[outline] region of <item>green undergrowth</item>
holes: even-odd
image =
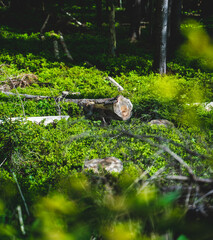
[[[199,103],[210,102],[212,93],[211,89],[203,79],[193,78],[186,78],[176,75],[160,76],[154,73],[144,76],[132,71],[127,74],[123,74],[114,78],[125,90],[121,93],[126,97],[130,99],[134,106],[133,112],[133,116],[141,118],[146,122],[154,118],[165,118],[172,121],[177,125],[185,124],[185,114],[189,107],[187,104],[192,104],[191,112],[196,113],[196,107],[193,107],[193,103]],[[17,65],[1,65],[0,73],[0,80],[3,82],[22,78],[23,74],[29,73],[33,73],[39,78],[35,82],[29,85],[10,90],[15,93],[43,96],[60,97],[63,91],[68,91],[71,93],[80,93],[80,95],[69,95],[68,98],[107,98],[114,97],[121,94],[116,87],[111,84],[106,78],[107,74],[94,68],[88,68],[81,66],[68,67],[63,63],[53,63],[47,61],[44,67],[38,67],[36,72],[27,71],[19,69]],[[1,112],[0,114],[1,118],[7,116],[15,117],[24,115],[29,116],[33,116],[56,115],[60,114],[64,115],[69,114],[69,109],[73,109],[74,105],[62,101],[58,103],[54,100],[27,100],[19,96],[8,97],[1,93],[0,97],[2,101],[0,106]],[[206,115],[205,111],[201,109],[200,113]],[[50,86],[41,85],[43,82]],[[33,60],[28,63],[34,64]],[[58,64],[58,68],[54,65]],[[24,56],[22,56],[24,62]]]
[[[171,156],[166,153],[157,154],[160,149],[157,144],[161,145],[164,142],[177,154],[187,162],[194,170],[197,176],[201,176],[210,177],[210,166],[207,158],[202,160],[201,155],[211,155],[211,133],[203,133],[198,130],[188,128],[188,130],[181,129],[160,127],[142,123],[136,119],[132,119],[131,122],[125,123],[114,121],[107,127],[101,127],[101,121],[92,121],[81,118],[72,118],[67,121],[63,120],[58,121],[57,124],[39,125],[29,122],[25,123],[17,121],[13,123],[6,119],[0,126],[0,152],[2,159],[7,159],[0,170],[1,180],[7,180],[11,179],[11,170],[16,173],[19,180],[22,185],[32,196],[39,192],[46,192],[49,187],[55,185],[62,176],[66,176],[83,170],[84,160],[113,156],[121,159],[124,165],[124,172],[129,171],[130,176],[135,177],[142,171],[149,170],[149,174],[151,175],[161,168],[168,165],[170,170],[174,174],[187,174],[186,169],[173,167],[178,165]],[[129,137],[124,133],[131,132],[136,137]],[[197,153],[194,156],[190,151]]]

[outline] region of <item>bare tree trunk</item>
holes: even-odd
[[[168,27],[168,0],[159,0],[157,11],[157,20],[156,37],[157,43],[156,41],[155,57],[153,65],[155,70],[156,70],[161,74],[166,74],[166,70],[167,52],[167,39],[168,31],[167,33]]]
[[[109,9],[110,7],[109,14],[109,20],[110,36],[110,53],[114,58],[116,55],[116,38],[115,21],[115,6],[113,2],[113,0],[109,0]]]

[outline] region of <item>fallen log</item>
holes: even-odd
[[[64,99],[65,102],[73,102],[84,108],[84,110],[89,116],[94,114],[99,113],[99,116],[107,119],[126,120],[130,119],[132,112],[133,106],[130,100],[126,98],[121,95],[118,96],[113,98],[97,99]]]
[[[83,107],[84,112],[88,115],[87,116],[97,115],[100,115],[96,117],[103,119],[127,120],[131,118],[133,106],[130,100],[126,98],[121,95],[118,96],[113,98],[95,99],[67,99],[63,97],[56,97],[42,96],[23,94],[18,94],[20,95],[19,96],[23,97],[27,99],[33,99],[37,100],[46,99],[54,99],[58,102],[62,101],[63,102],[71,102],[75,103],[81,107]],[[7,92],[1,92],[9,96],[18,96],[18,95],[17,93]]]

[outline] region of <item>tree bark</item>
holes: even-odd
[[[109,0],[109,9],[110,7],[109,16],[109,22],[110,38],[110,52],[111,56],[115,57],[116,55],[116,38],[115,21],[115,6],[113,2],[113,0]]]
[[[99,114],[98,118],[102,118],[120,120],[127,120],[131,118],[133,106],[130,100],[126,98],[121,95],[118,96],[113,98],[95,99],[67,99],[63,97],[57,97],[41,96],[22,94],[18,95],[27,99],[33,99],[37,100],[46,99],[50,99],[52,98],[59,102],[61,101],[68,102],[72,102],[77,104],[82,107],[83,107],[84,111],[89,117],[95,114]],[[13,95],[11,96],[17,95],[16,93],[6,92],[1,92],[8,96]]]
[[[153,65],[154,69],[158,71],[161,74],[166,74],[166,70],[167,50],[167,39],[168,31],[167,33],[168,23],[168,0],[159,0],[157,8],[157,17],[156,36],[156,43],[155,56]]]
[[[86,112],[88,116],[99,113],[99,114],[98,118],[102,118],[120,120],[127,120],[131,118],[133,106],[130,100],[126,98],[121,95],[118,96],[114,98],[96,99],[64,99],[65,102],[73,102],[84,108],[85,114]]]

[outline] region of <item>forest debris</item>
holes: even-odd
[[[24,221],[23,220],[21,207],[19,204],[16,209],[17,209],[19,219],[20,227],[22,234],[25,235],[26,233],[24,225]]]
[[[85,161],[84,168],[85,169],[90,170],[90,169],[94,171],[95,173],[99,173],[100,171],[100,170],[104,169],[109,172],[116,172],[120,173],[123,169],[123,165],[122,161],[117,158],[113,157],[105,157],[107,158],[99,159],[94,159],[87,161]]]
[[[2,86],[0,86],[0,90],[3,91],[7,91],[11,89],[13,89],[19,87],[23,88],[31,85],[38,82],[38,77],[34,74],[29,73],[27,74],[23,74],[19,75],[16,77],[11,77],[5,81],[1,81],[0,83],[4,83],[4,85]]]
[[[121,85],[116,82],[112,77],[109,76],[105,78],[110,81],[112,84],[118,88],[118,91],[123,91],[124,89]]]
[[[0,91],[5,92],[9,91],[10,90],[11,90],[10,86],[7,84],[3,84],[5,85],[0,86]]]
[[[165,178],[169,180],[180,181],[191,181],[191,178],[189,177],[183,176],[169,175]],[[196,183],[204,183],[213,184],[213,179],[208,179],[196,177],[193,179]]]
[[[62,91],[62,97],[66,97],[70,95],[79,95],[82,93],[78,92],[72,92],[66,91]]]
[[[95,114],[98,114],[101,119],[105,118],[108,119],[123,120],[127,120],[131,118],[133,106],[131,102],[128,98],[126,98],[121,95],[118,96],[113,98],[95,99],[67,99],[63,97],[59,97],[41,96],[24,94],[20,94],[18,95],[27,99],[34,99],[38,100],[43,99],[54,99],[58,102],[61,101],[68,102],[72,102],[77,104],[82,107],[87,115],[87,116],[91,116]],[[16,93],[6,92],[1,92],[8,96],[13,95],[17,96],[17,94]]]
[[[11,92],[5,92],[3,91],[1,92],[8,96],[18,96],[18,95],[27,99],[37,99],[35,100],[46,99],[53,98],[55,97],[45,96],[33,95],[23,94],[19,94]]]
[[[15,121],[29,121],[33,122],[37,124],[40,124],[42,121],[45,126],[51,123],[54,123],[54,121],[58,121],[62,119],[66,119],[66,121],[69,117],[68,115],[64,115],[62,116],[51,116],[35,117],[29,117],[25,118],[19,117],[10,118],[10,119],[12,122]],[[5,121],[1,120],[0,119],[0,124],[1,124]]]

